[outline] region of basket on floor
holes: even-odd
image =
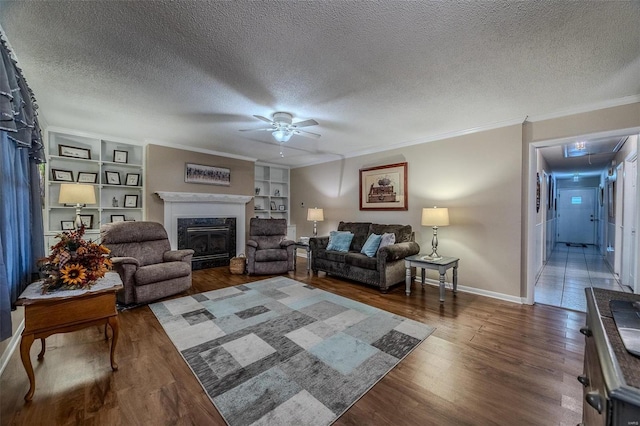
[[[240,254],[238,257],[234,257],[230,259],[230,266],[229,266],[231,275],[232,274],[243,274],[245,271],[246,263],[246,259],[244,254]]]

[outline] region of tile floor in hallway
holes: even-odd
[[[586,312],[586,301],[584,288],[589,287],[598,287],[620,291],[631,292],[631,288],[621,286],[619,282],[609,268],[595,246],[578,247],[574,246],[568,246],[564,243],[557,243],[549,259],[536,282],[534,299],[536,303],[546,304],[579,311]]]

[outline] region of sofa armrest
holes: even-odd
[[[329,241],[329,237],[328,236],[325,236],[321,237],[313,237],[309,239],[309,243],[310,249],[312,252],[319,249],[325,249],[328,245]]]
[[[111,257],[110,259],[114,266],[114,267],[118,266],[129,265],[134,265],[136,268],[140,266],[138,259],[131,257]]]
[[[163,254],[163,262],[181,261],[185,261],[186,257],[193,256],[195,250],[191,249],[182,249],[178,250],[172,250],[168,251]]]
[[[246,243],[248,249],[250,247],[257,250],[258,244],[256,241],[252,240],[248,240]]]
[[[286,239],[285,239],[280,242],[280,247],[282,248],[286,248],[290,246],[295,244],[295,241]]]
[[[383,262],[388,262],[398,260],[419,253],[420,249],[419,245],[415,242],[404,242],[390,245],[380,248],[377,253],[378,263]]]

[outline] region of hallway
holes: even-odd
[[[586,312],[586,301],[584,289],[588,287],[597,287],[620,291],[631,292],[630,288],[621,286],[597,250],[595,246],[575,247],[570,247],[563,243],[557,243],[547,263],[544,267],[536,282],[534,299],[536,303],[546,304],[583,312]]]

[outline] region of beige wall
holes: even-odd
[[[164,206],[162,201],[155,192],[159,191],[203,193],[233,194],[254,196],[254,175],[255,171],[254,162],[213,155],[150,144],[146,148],[146,169],[145,182],[146,192],[145,203],[147,220],[163,223],[164,219]],[[187,162],[218,167],[228,168],[231,172],[231,186],[225,186],[185,183],[184,180],[185,166]],[[249,230],[248,223],[250,218],[253,214],[253,200],[246,205],[246,219],[247,223],[245,229]],[[245,248],[238,248],[239,252],[243,252]]]
[[[291,222],[297,226],[297,236],[311,235],[313,225],[306,221],[306,207],[325,208],[325,221],[318,224],[318,232],[325,235],[336,227],[340,220],[357,220],[384,223],[407,223],[412,225],[423,251],[430,250],[431,230],[420,226],[420,208],[435,205],[450,208],[451,226],[439,230],[439,250],[441,254],[460,257],[459,284],[516,298],[526,296],[528,208],[535,208],[535,169],[529,170],[529,148],[532,143],[565,138],[640,127],[640,103],[626,105],[507,127],[400,149],[291,170]],[[358,183],[358,169],[395,162],[408,161],[409,212],[359,212]],[[533,215],[533,226],[541,221],[540,215]]]
[[[318,224],[318,233],[325,235],[337,227],[339,220],[410,224],[416,233],[416,240],[424,251],[430,251],[432,229],[420,226],[421,208],[436,206],[449,208],[451,226],[439,229],[439,252],[443,255],[460,257],[459,284],[516,297],[520,295],[520,232],[522,129],[520,124],[499,129],[318,165],[291,170],[292,192],[292,207],[291,220],[297,227],[297,236],[311,235],[313,224],[306,222],[306,207],[323,207],[326,221]],[[408,161],[409,210],[400,212],[360,211],[358,190],[359,168]]]

